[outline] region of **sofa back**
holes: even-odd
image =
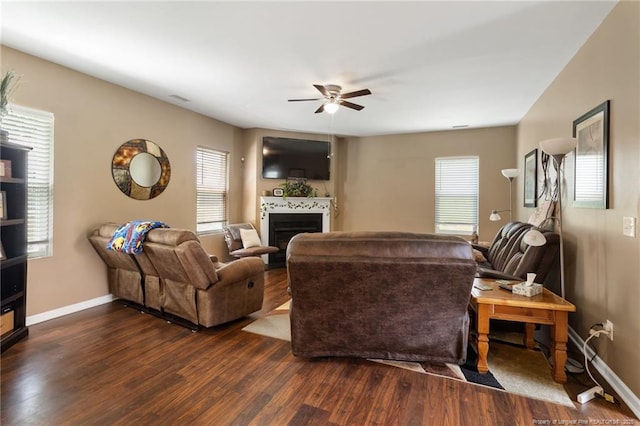
[[[109,291],[115,296],[141,305],[145,305],[143,286],[143,276],[139,266],[132,255],[107,249],[107,244],[109,243],[114,232],[120,225],[115,223],[104,223],[89,233],[88,238],[95,250],[106,265],[108,269],[108,277]]]
[[[396,232],[333,232],[296,235],[288,244],[287,261],[289,285],[292,298],[291,317],[292,350],[294,355],[306,357],[331,356],[345,356],[418,361],[463,362],[466,356],[469,320],[467,309],[476,268],[470,245],[461,238],[437,235]]]

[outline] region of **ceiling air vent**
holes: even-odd
[[[183,102],[189,102],[189,99],[183,97],[175,94],[171,94],[173,95],[169,95],[169,97]]]

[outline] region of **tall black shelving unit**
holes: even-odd
[[[8,143],[6,132],[0,130],[0,158],[4,164],[0,166],[4,169],[0,177],[0,189],[2,197],[1,203],[2,213],[0,220],[0,237],[4,256],[0,261],[1,276],[0,281],[0,326],[1,330],[0,343],[2,353],[19,340],[28,335],[28,329],[26,325],[27,233],[27,156],[30,149],[20,145]]]

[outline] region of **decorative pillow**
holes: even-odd
[[[240,228],[240,234],[244,249],[245,248],[256,247],[262,245],[261,241],[255,229],[244,229]]]
[[[482,252],[476,249],[472,249],[473,253],[474,259],[477,263],[480,263],[487,262],[487,260],[483,254],[482,253]]]

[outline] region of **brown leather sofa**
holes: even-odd
[[[496,235],[488,248],[476,245],[472,246],[483,254],[487,261],[478,263],[477,274],[481,277],[515,280],[525,280],[527,273],[536,273],[536,282],[543,283],[550,272],[557,264],[559,260],[559,235],[549,230],[540,230],[546,239],[546,244],[539,246],[530,246],[524,242],[524,236],[534,226],[528,223],[518,222],[509,222],[502,227]]]
[[[95,229],[88,237],[91,243],[107,266],[109,289],[114,296],[132,302],[138,307],[146,308],[151,313],[193,328],[199,325],[209,327],[237,319],[261,309],[264,291],[264,263],[258,258],[240,259],[228,264],[218,263],[216,256],[209,256],[202,247],[196,235],[190,230],[167,228],[159,228],[148,232],[142,253],[135,255],[126,254],[106,249],[107,244],[118,225],[110,222]],[[189,323],[181,323],[181,318]]]
[[[287,262],[289,286],[292,299],[290,314],[292,351],[295,356],[308,357],[337,356],[402,360],[463,363],[466,357],[469,324],[468,305],[476,269],[470,245],[461,238],[436,235],[396,232],[332,232],[297,234],[289,243],[287,250]]]

